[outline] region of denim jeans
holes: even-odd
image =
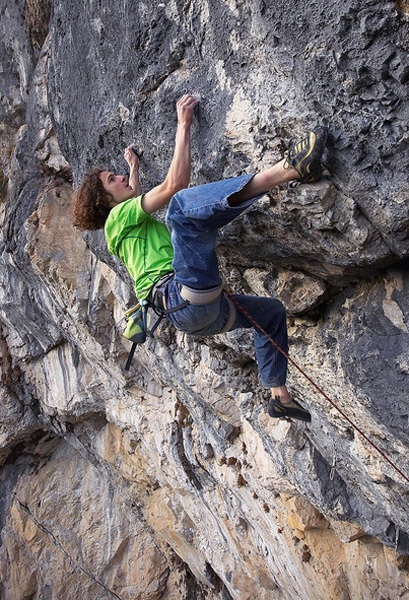
[[[231,207],[228,203],[228,198],[240,190],[252,179],[253,175],[242,176],[183,190],[174,195],[169,205],[165,221],[170,231],[174,253],[173,267],[176,275],[168,282],[163,290],[168,310],[181,305],[184,301],[180,295],[180,285],[202,290],[217,286],[221,281],[215,247],[217,230],[230,222],[253,204],[259,198],[254,198],[236,207]],[[169,320],[179,329],[195,336],[204,337],[220,333],[227,321],[229,312],[229,302],[223,293],[217,300],[208,304],[199,306],[191,304],[168,315]],[[271,298],[238,295],[234,297],[238,302],[259,324],[284,351],[288,351],[286,316],[284,307],[278,300]],[[257,362],[262,383],[265,388],[277,387],[286,383],[287,359],[264,335],[255,329],[254,340]],[[239,328],[252,328],[252,323],[239,310],[231,330]]]

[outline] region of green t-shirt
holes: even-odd
[[[172,270],[173,250],[169,231],[165,225],[143,211],[141,203],[143,195],[123,202],[112,209],[105,224],[105,236],[109,252],[117,256],[125,266],[135,283],[135,289],[138,300],[142,300],[147,297],[152,286],[164,275]]]

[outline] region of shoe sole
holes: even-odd
[[[313,152],[315,148],[317,140],[317,136],[315,132],[311,132],[309,141],[310,143],[310,147],[309,151],[305,156],[303,160],[304,161],[308,159],[308,158]],[[313,163],[309,163],[306,167],[305,172],[311,175],[310,168],[312,164]]]
[[[313,164],[313,160],[303,168],[302,164],[316,151],[319,144],[321,147],[319,151],[319,159],[321,159],[324,152],[328,134],[328,127],[319,127],[319,133],[316,131],[310,131],[308,142],[310,147],[308,152],[298,163],[294,164],[295,158],[291,163],[302,179],[300,180],[307,183],[317,180],[317,175],[321,176],[322,172],[322,168],[321,164],[318,172],[314,173],[310,170]],[[304,150],[303,146],[299,151],[295,151],[299,145],[303,145],[307,142],[301,141],[294,148],[294,153],[299,154]]]
[[[304,411],[292,408],[282,409],[280,407],[279,411],[276,410],[276,406],[274,404],[270,404],[268,408],[268,413],[270,417],[275,418],[284,418],[288,420],[294,419],[299,420],[306,422],[311,422],[311,416],[308,411]]]

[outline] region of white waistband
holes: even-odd
[[[222,291],[222,282],[219,285],[213,288],[202,290],[191,288],[182,284],[180,291],[180,294],[183,299],[190,302],[193,305],[204,305],[209,304],[215,300],[221,295]]]

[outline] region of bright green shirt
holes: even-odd
[[[142,300],[147,297],[152,286],[164,275],[172,270],[173,250],[169,231],[165,225],[144,212],[141,205],[143,195],[126,201],[118,205],[111,210],[105,224],[105,236],[109,252],[117,256],[125,266],[135,283],[135,289],[138,300]]]

